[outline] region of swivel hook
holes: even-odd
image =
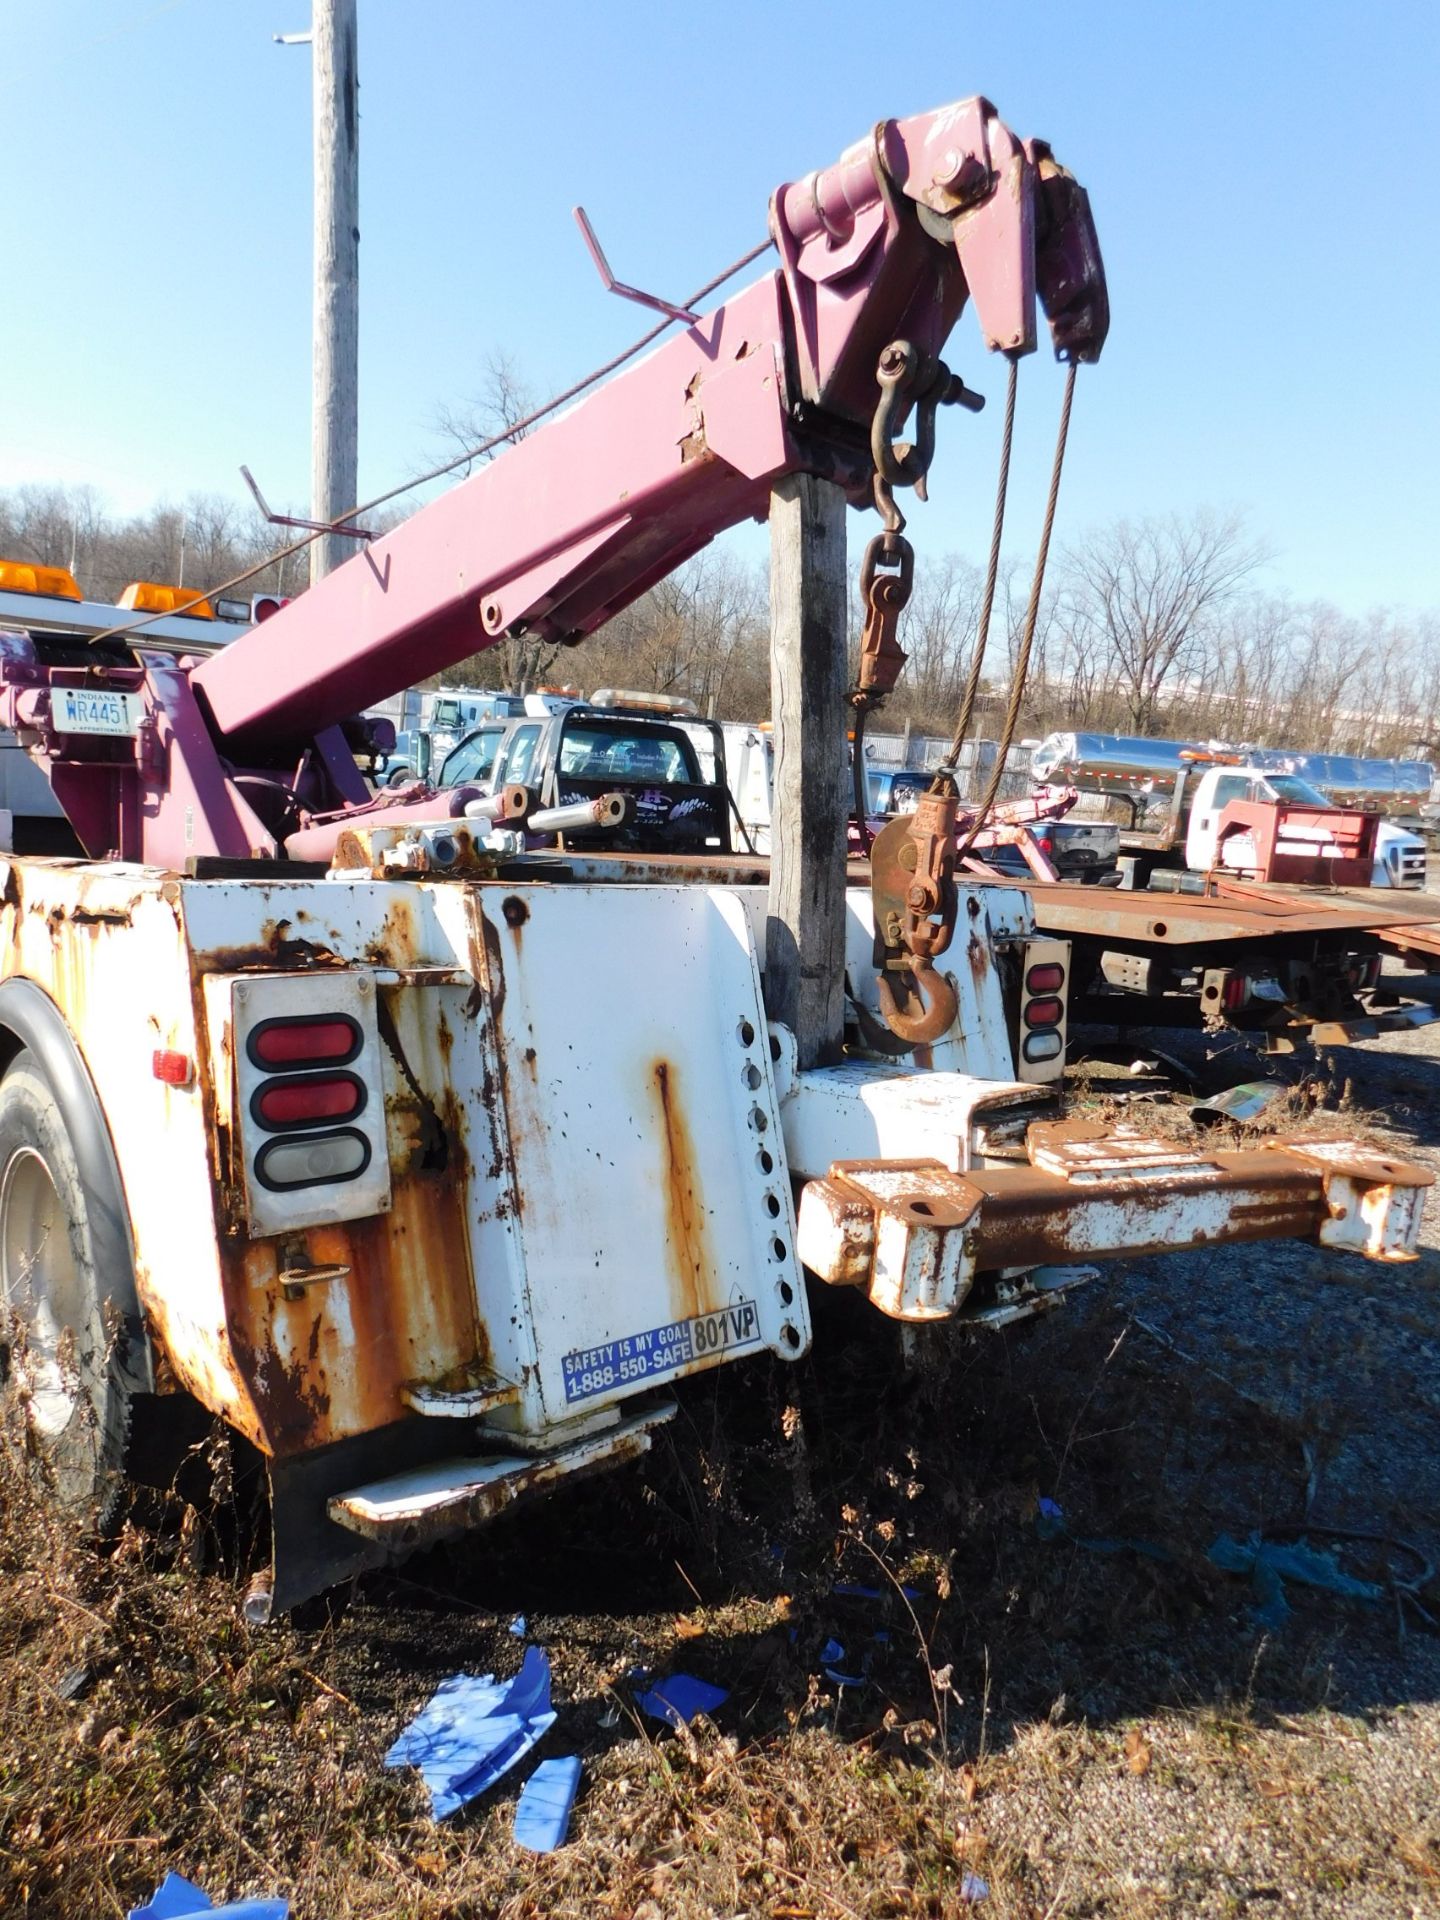
[[[917,956],[909,970],[909,984],[922,1003],[923,1012],[913,1013],[903,1010],[896,998],[889,974],[881,973],[877,980],[877,995],[881,1012],[891,1030],[912,1045],[929,1044],[941,1038],[954,1023],[958,1012],[958,1002],[954,987],[947,976],[936,973],[930,960]]]

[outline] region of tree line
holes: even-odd
[[[1114,521],[1073,540],[1057,553],[1040,613],[1021,722],[1025,734],[1077,729],[1206,738],[1324,751],[1440,757],[1440,612],[1379,609],[1363,615],[1265,590],[1257,580],[1268,554],[1240,518],[1201,511],[1185,516]],[[685,695],[721,718],[763,720],[769,712],[768,589],[765,566],[713,547],[693,559],[573,650],[522,637],[475,655],[443,676],[447,682],[528,690],[542,684],[608,685]],[[286,538],[251,508],[208,494],[127,516],[111,515],[93,488],[31,485],[0,493],[0,557],[69,567],[89,599],[111,602],[137,578],[209,589],[273,554]],[[921,552],[900,636],[910,662],[878,725],[946,735],[952,728],[979,618],[984,571],[968,557]],[[993,733],[1003,711],[1024,616],[1029,577],[1017,563],[1002,567],[976,726]],[[305,551],[262,566],[237,592],[300,592],[309,574]],[[854,604],[848,641],[854,657],[861,611]],[[473,418],[454,429],[480,438]]]

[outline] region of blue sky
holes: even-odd
[[[1114,327],[1101,366],[1081,376],[1059,535],[1123,514],[1238,507],[1273,549],[1270,583],[1347,606],[1440,604],[1440,377],[1433,139],[1440,84],[1440,8],[1433,1],[1095,0],[1081,10],[951,3],[930,13],[836,0],[731,0],[722,8],[565,0],[527,7],[472,0],[360,0],[362,135],[361,492],[377,492],[437,457],[436,409],[475,392],[487,354],[506,350],[538,392],[558,389],[644,329],[644,315],[602,294],[569,216],[584,201],[620,276],[679,298],[761,237],[772,187],[831,160],[875,121],[984,91],[1020,135],[1044,135],[1090,189],[1110,279]],[[0,358],[5,373],[0,482],[89,481],[122,510],[196,491],[237,492],[244,460],[273,497],[302,504],[308,483],[310,243],[309,55],[269,37],[308,26],[308,0],[8,0],[0,84],[9,182]],[[918,551],[984,551],[1000,410],[946,421],[928,506],[911,518]],[[1017,549],[1034,537],[1059,395],[1059,369],[1039,354],[1023,368],[1012,519]],[[999,403],[1003,369],[985,358],[968,314],[951,340],[951,362]]]

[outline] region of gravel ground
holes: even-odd
[[[989,1830],[1047,1863],[1043,1883],[1057,1913],[1234,1913],[1271,1903],[1291,1914],[1385,1915],[1440,1912],[1440,1640],[1432,1570],[1427,1620],[1391,1596],[1379,1607],[1355,1606],[1291,1587],[1294,1615],[1281,1633],[1264,1634],[1243,1607],[1229,1613],[1233,1657],[1252,1661],[1242,1687],[1225,1689],[1226,1660],[1213,1619],[1131,1662],[1126,1645],[1109,1648],[1103,1675],[1074,1674],[1063,1725],[1014,1726],[1015,1780],[993,1800]],[[1104,1395],[1107,1406],[1126,1405],[1149,1438],[1140,1478],[1087,1513],[1096,1530],[1123,1531],[1127,1497],[1167,1515],[1160,1539],[1201,1549],[1221,1532],[1293,1540],[1338,1547],[1344,1567],[1384,1583],[1389,1566],[1404,1579],[1440,1563],[1440,1207],[1431,1204],[1416,1264],[1389,1269],[1294,1243],[1187,1255],[1135,1266],[1079,1309],[1088,1322],[1122,1339]],[[1329,1070],[1366,1134],[1440,1172],[1440,1025],[1336,1052]],[[1150,1757],[1142,1773],[1117,1762],[1115,1733],[1124,1727]],[[1044,1789],[1045,1767],[1021,1762],[1047,1749],[1060,1756],[1053,1790]],[[1417,1550],[1333,1537],[1324,1528],[1383,1535]],[[1173,1689],[1183,1675],[1195,1689],[1188,1702]]]

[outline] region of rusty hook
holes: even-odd
[[[929,959],[916,958],[910,971],[910,985],[925,1007],[923,1012],[915,1014],[904,1011],[896,1000],[891,980],[884,972],[877,977],[877,992],[880,1009],[890,1029],[898,1036],[913,1045],[933,1043],[946,1033],[957,1017],[959,1000],[948,977],[935,972]]]

